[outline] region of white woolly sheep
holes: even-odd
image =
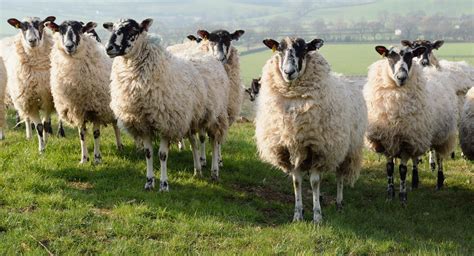
[[[94,163],[100,163],[102,158],[100,150],[100,126],[110,124],[114,126],[117,146],[119,150],[123,147],[121,141],[120,134],[113,112],[110,107],[111,98],[110,93],[110,83],[111,61],[106,55],[103,47],[95,38],[84,34],[94,29],[97,24],[91,21],[85,25],[77,21],[65,21],[59,25],[51,21],[44,24],[54,32],[54,44],[51,53],[51,88],[56,109],[60,118],[73,126],[78,128],[81,142],[81,163],[86,163],[89,159],[86,143],[86,122],[93,122],[94,148]]]
[[[145,19],[140,24],[130,18],[116,23],[104,23],[104,28],[112,32],[111,36],[106,47],[107,54],[114,59],[111,76],[111,92],[112,98],[111,107],[118,119],[131,134],[143,141],[147,164],[147,181],[144,189],[152,189],[154,185],[153,156],[152,138],[160,136],[159,156],[161,165],[160,191],[168,191],[167,163],[169,142],[189,136],[193,152],[195,170],[199,170],[200,164],[196,149],[195,133],[202,127],[206,127],[213,141],[213,158],[212,169],[213,173],[218,172],[218,145],[224,137],[227,124],[227,116],[224,108],[222,113],[215,112],[214,106],[205,104],[214,99],[206,99],[208,93],[204,78],[210,79],[213,75],[221,73],[218,68],[224,69],[216,60],[214,65],[194,64],[190,61],[171,54],[156,43],[146,34],[152,23],[152,19]],[[197,66],[203,69],[207,67],[206,74],[199,74]]]
[[[401,201],[404,205],[407,200],[406,183],[407,161],[412,158],[413,166],[412,188],[416,188],[418,184],[417,158],[432,148],[436,151],[439,166],[437,187],[441,188],[444,178],[442,161],[451,152],[455,145],[456,131],[456,101],[454,91],[439,81],[426,80],[428,76],[424,75],[417,62],[412,61],[413,57],[420,56],[425,50],[424,46],[415,49],[405,48],[399,49],[394,47],[389,50],[383,46],[377,46],[375,50],[385,58],[369,66],[368,81],[364,88],[364,95],[367,105],[369,115],[368,119],[367,140],[369,147],[376,152],[382,153],[387,157],[388,195],[391,200],[395,194],[393,182],[394,158],[401,158],[400,170],[400,191],[399,196]]]
[[[367,120],[367,112],[365,103],[360,89],[350,87],[337,77],[331,73],[329,64],[317,51],[323,44],[323,40],[315,39],[308,43],[299,38],[286,38],[279,43],[270,39],[264,40],[264,44],[271,49],[279,51],[265,65],[262,70],[261,87],[258,100],[255,122],[256,126],[256,139],[258,151],[261,159],[281,169],[293,177],[295,196],[295,211],[293,221],[303,220],[302,185],[302,175],[304,171],[310,171],[310,180],[313,193],[313,222],[318,222],[322,219],[320,201],[320,185],[322,172],[335,172],[337,179],[337,208],[341,210],[343,195],[343,181],[353,184],[358,177],[362,159],[363,141]]]
[[[461,116],[460,129],[460,140],[461,148],[464,154],[467,159],[474,160],[474,88],[471,88],[466,95],[465,103],[463,111]]]
[[[7,81],[6,70],[3,61],[3,60],[0,56],[0,139],[1,141],[4,137],[4,130],[6,126],[6,115],[5,111],[6,107],[6,91]]]
[[[29,120],[33,121],[37,131],[40,152],[44,152],[47,133],[52,133],[50,115],[54,110],[54,106],[50,88],[50,66],[49,55],[52,44],[50,35],[44,32],[44,23],[48,21],[54,21],[55,17],[50,16],[43,20],[36,17],[28,17],[21,21],[13,18],[8,20],[8,23],[21,31],[13,40],[7,54],[3,48],[2,54],[7,72],[7,87],[8,93],[12,99],[15,108],[26,120],[27,138],[31,138],[31,127]],[[40,111],[44,114],[43,118],[40,117]]]

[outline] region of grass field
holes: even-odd
[[[381,57],[375,52],[374,48],[376,44],[341,44],[327,43],[321,48],[321,52],[328,61],[332,67],[333,71],[349,75],[360,75],[365,76],[369,65]],[[259,77],[263,66],[272,54],[271,50],[264,51],[252,54],[241,57],[241,66],[243,79],[248,88],[251,79]],[[456,61],[465,60],[474,66],[474,43],[445,43],[435,54],[441,59],[455,60]],[[452,56],[462,56],[452,58]],[[471,56],[470,58],[464,56]]]
[[[354,187],[345,189],[345,207],[342,213],[336,212],[334,204],[336,187],[334,174],[324,175],[322,185],[324,222],[316,226],[311,223],[311,194],[308,180],[304,184],[304,203],[306,210],[306,222],[291,223],[293,211],[293,195],[291,181],[281,172],[259,161],[253,138],[254,129],[251,124],[236,124],[230,131],[228,141],[223,148],[225,166],[221,173],[221,183],[210,182],[210,173],[207,169],[203,179],[193,178],[191,154],[189,150],[178,152],[176,148],[171,148],[169,161],[170,193],[144,192],[145,164],[143,153],[137,152],[129,136],[124,135],[125,151],[119,154],[114,147],[112,132],[110,127],[103,130],[103,163],[96,166],[90,164],[78,165],[80,149],[76,131],[68,128],[66,140],[54,137],[48,141],[46,154],[38,155],[36,139],[29,141],[24,140],[24,132],[8,130],[6,140],[0,141],[0,255],[45,255],[49,252],[59,255],[107,254],[111,255],[230,254],[258,255],[265,254],[442,254],[474,255],[474,165],[462,159],[446,162],[446,187],[441,191],[434,191],[436,174],[429,171],[426,159],[420,167],[421,187],[409,193],[409,205],[401,209],[399,201],[385,202],[386,175],[383,170],[385,163],[372,153],[366,153],[361,177]],[[10,112],[8,126],[13,127],[13,118]],[[87,140],[92,141],[90,133]]]

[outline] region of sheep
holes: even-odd
[[[49,75],[50,69],[49,54],[51,50],[52,43],[50,35],[44,32],[44,24],[49,21],[54,21],[56,17],[50,16],[43,20],[36,17],[28,17],[21,21],[14,18],[8,19],[8,23],[21,31],[12,39],[8,54],[2,49],[2,56],[4,60],[7,71],[7,90],[13,101],[14,106],[27,121],[26,129],[27,133],[27,139],[31,138],[31,127],[29,120],[33,121],[37,134],[40,153],[44,153],[47,133],[52,133],[50,115],[54,110],[54,106],[49,83]],[[43,114],[43,120],[40,116],[41,111]]]
[[[6,88],[7,82],[6,71],[5,67],[3,63],[3,59],[0,57],[0,140],[4,140],[4,130],[6,126],[6,115],[5,111],[6,107]]]
[[[316,51],[323,45],[323,40],[315,39],[308,43],[300,38],[291,38],[287,37],[280,42],[268,38],[262,42],[269,48],[278,51],[266,63],[262,70],[261,87],[257,103],[255,123],[256,127],[255,137],[260,158],[287,173],[292,175],[295,195],[295,204],[294,221],[303,220],[302,186],[302,175],[304,171],[310,171],[310,181],[313,193],[313,221],[318,222],[322,220],[320,201],[320,185],[322,172],[335,172],[337,180],[337,198],[336,203],[337,209],[342,209],[343,189],[344,181],[353,184],[358,177],[361,165],[364,136],[367,120],[367,112],[361,90],[353,88],[344,83],[336,76],[331,73],[330,66],[323,56]]]
[[[432,147],[436,152],[439,166],[437,188],[441,188],[444,180],[442,160],[451,152],[455,145],[456,133],[456,121],[455,116],[456,110],[454,89],[445,86],[443,82],[432,80],[428,81],[417,62],[411,61],[415,57],[420,56],[426,50],[425,46],[412,49],[407,47],[403,48],[393,47],[389,49],[383,46],[376,46],[375,50],[385,58],[374,63],[369,67],[368,80],[364,87],[364,95],[369,113],[366,140],[370,149],[378,153],[383,153],[387,159],[386,169],[388,178],[388,186],[387,191],[389,200],[393,199],[395,194],[393,180],[394,165],[393,158],[401,158],[401,163],[399,167],[400,175],[400,187],[399,198],[404,206],[407,202],[406,179],[408,159],[412,159],[413,165],[412,187],[416,188],[418,184],[418,158]]]
[[[132,19],[123,19],[115,23],[107,22],[102,25],[112,33],[105,48],[108,56],[114,58],[111,75],[111,107],[118,119],[133,137],[143,141],[147,167],[145,190],[154,189],[153,152],[152,139],[158,136],[160,140],[159,157],[161,166],[160,191],[169,191],[167,172],[167,164],[169,141],[189,137],[192,146],[195,172],[199,172],[201,167],[196,149],[195,133],[201,128],[205,126],[213,141],[213,152],[212,171],[217,173],[219,169],[217,157],[218,143],[222,142],[227,123],[226,112],[218,113],[214,110],[214,105],[206,106],[211,99],[206,99],[208,92],[203,78],[207,75],[209,79],[219,73],[223,72],[223,68],[216,60],[214,65],[207,66],[206,74],[199,74],[197,67],[206,68],[204,64],[195,64],[190,61],[171,54],[158,43],[154,43],[147,33],[152,23],[152,19],[146,19],[139,23]],[[195,63],[202,62],[196,58]],[[223,127],[224,131],[217,128]]]
[[[99,164],[102,159],[100,148],[100,125],[112,124],[115,132],[117,146],[120,151],[123,147],[120,136],[120,132],[113,112],[109,105],[111,101],[110,90],[110,83],[111,61],[106,55],[102,45],[97,42],[96,38],[85,34],[93,30],[98,25],[92,21],[82,26],[81,22],[69,20],[63,22],[59,25],[50,20],[45,25],[54,32],[54,43],[51,53],[51,88],[55,105],[60,119],[67,122],[79,130],[81,149],[81,164],[88,162],[89,158],[86,142],[86,122],[93,122],[94,148],[94,163]]]
[[[474,160],[474,88],[471,88],[466,95],[465,103],[463,111],[461,117],[459,137],[462,151],[463,151],[464,155],[467,159]]]
[[[261,85],[260,83],[261,77],[257,78],[259,79],[252,79],[251,85],[249,88],[245,89],[245,91],[249,96],[250,101],[254,102],[257,96],[258,96]]]
[[[444,60],[439,61],[433,53],[433,50],[437,50],[444,44],[444,40],[437,40],[432,43],[427,40],[416,40],[412,42],[408,40],[402,40],[401,43],[403,46],[407,46],[413,49],[420,46],[424,46],[426,50],[422,56],[418,58],[418,62],[425,67],[433,67],[440,73],[432,72],[430,74],[446,81],[449,85],[453,87],[458,97],[457,99],[458,105],[458,127],[460,123],[460,117],[464,104],[464,98],[468,90],[474,86],[474,69],[464,61],[459,62],[455,62]],[[432,172],[436,167],[435,159],[432,151],[430,151],[429,160]],[[454,151],[452,154],[452,158],[454,158]]]

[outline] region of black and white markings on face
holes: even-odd
[[[283,77],[287,82],[294,80],[304,71],[305,61],[305,56],[307,52],[306,48],[306,44],[304,40],[300,38],[284,38],[280,43],[277,49],[280,56],[280,70]]]
[[[414,56],[414,51],[409,47],[404,47],[400,49],[395,47],[388,49],[382,46],[377,46],[376,51],[383,56],[387,58],[388,63],[392,73],[392,79],[396,82],[397,86],[403,86],[409,78],[410,71],[412,66],[412,60]],[[416,52],[424,51],[426,49],[423,47],[415,49]]]
[[[21,30],[21,31],[25,44],[30,47],[33,48],[41,44],[42,40],[43,32],[43,24],[39,17],[28,17],[20,21],[13,19],[9,19],[8,22],[13,26]]]
[[[112,32],[112,33],[106,47],[107,54],[111,57],[122,56],[128,53],[132,48],[136,40],[140,34],[141,30],[140,24],[138,24],[135,20],[131,19],[122,20],[114,24],[110,23],[104,23],[105,28]]]
[[[64,21],[58,28],[58,32],[60,33],[62,40],[62,45],[64,50],[67,54],[71,55],[75,53],[79,45],[82,32],[83,26],[81,22],[75,21]]]
[[[197,33],[201,38],[208,39],[210,43],[210,47],[213,55],[221,62],[226,63],[230,57],[230,49],[232,40],[238,40],[244,34],[244,30],[237,30],[233,33],[229,33],[228,31],[224,30],[216,30],[210,33],[205,30],[199,30]]]

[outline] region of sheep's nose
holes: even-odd
[[[109,45],[106,46],[106,51],[109,52],[113,50],[115,48],[113,46],[109,44]]]
[[[290,76],[295,73],[295,70],[293,69],[288,69],[290,70],[286,69],[285,68],[284,73],[289,76]]]
[[[429,65],[429,61],[426,59],[422,59],[421,64],[424,66],[428,66]]]
[[[35,39],[29,39],[28,42],[32,44],[32,43],[36,43],[37,40]]]

